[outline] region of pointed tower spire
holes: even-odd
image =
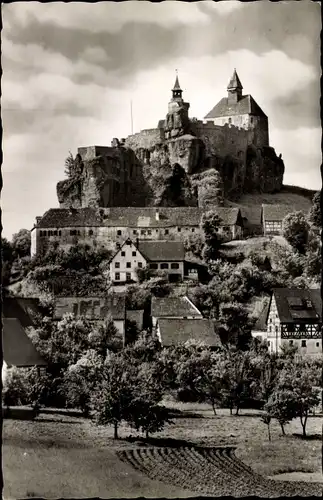
[[[182,98],[182,92],[183,92],[180,86],[178,76],[178,72],[176,68],[176,77],[174,86],[172,90],[173,98],[174,99]]]
[[[228,100],[233,103],[238,101],[241,99],[242,95],[242,91],[243,87],[237,73],[236,69],[234,67],[234,71],[227,88],[228,92]]]

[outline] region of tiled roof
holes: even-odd
[[[265,221],[282,221],[286,215],[295,211],[295,207],[287,205],[272,204],[263,204],[262,207],[262,219]]]
[[[98,212],[92,208],[70,209],[55,209],[55,208],[47,211],[40,220],[37,225],[38,228],[50,228],[73,227],[78,227],[101,226],[103,225]]]
[[[227,207],[229,208],[221,207],[215,207],[211,210],[217,213],[221,220],[220,226],[221,225],[226,226],[229,226],[234,225],[238,223],[240,218],[241,218],[241,212],[239,208],[235,208]]]
[[[2,308],[2,314],[4,318],[16,319],[20,322],[23,327],[28,327],[34,325],[34,315],[39,313],[39,299],[16,297],[3,297]]]
[[[214,330],[214,324],[211,320],[205,319],[159,319],[158,323],[162,346],[169,346],[193,340],[194,341],[204,342],[206,345],[215,347],[221,345],[220,339]]]
[[[293,323],[301,321],[310,321],[318,323],[322,321],[322,301],[319,289],[310,290],[300,289],[276,288],[273,291],[273,295],[275,299],[279,318],[282,323]],[[312,304],[312,308],[308,308],[305,303],[309,300]],[[294,309],[292,305],[294,302],[296,306],[298,301],[300,305]]]
[[[120,294],[112,296],[106,297],[58,297],[55,302],[54,319],[61,319],[65,313],[73,313],[77,317],[85,317],[90,320],[103,320],[111,315],[113,320],[125,320],[125,296]]]
[[[261,222],[262,207],[256,204],[252,206],[241,206],[240,208],[242,217],[247,219],[247,220],[250,224],[259,225],[261,224]]]
[[[47,211],[37,225],[38,228],[88,227],[119,227],[142,228],[155,228],[180,226],[183,227],[199,226],[203,210],[197,207],[113,207],[109,208],[102,208],[96,209],[90,208],[72,209],[51,209]],[[231,208],[215,207],[214,209],[219,215],[225,225],[235,224],[239,214],[238,208]]]
[[[202,318],[202,315],[186,296],[180,297],[166,297],[164,298],[152,297],[151,308],[151,315],[154,317],[182,317],[193,316],[198,318]]]
[[[182,242],[176,241],[139,241],[138,249],[142,254],[148,261],[184,261],[185,253],[184,246]]]
[[[261,116],[266,117],[265,113],[262,110],[252,97],[251,95],[246,95],[241,97],[236,103],[229,103],[227,97],[222,98],[204,118],[205,119],[210,119],[214,118],[231,116],[235,115],[250,114],[256,116]]]
[[[202,210],[197,207],[178,207],[170,208],[162,207],[158,208],[148,207],[112,207],[95,209],[91,208],[85,208],[69,210],[70,209],[49,209],[44,215],[36,227],[43,228],[76,227],[87,227],[91,226],[104,227],[155,227],[188,226],[199,226]],[[159,220],[155,219],[157,211],[159,215]]]
[[[243,89],[241,82],[237,74],[236,70],[235,69],[233,75],[231,78],[228,85],[227,89],[234,89],[238,88]]]
[[[25,330],[17,318],[3,318],[3,333],[2,331],[3,339],[3,358],[8,366],[26,367],[37,366],[46,366],[46,363],[40,355],[27,335]]]

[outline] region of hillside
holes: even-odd
[[[283,204],[292,206],[297,210],[303,210],[307,212],[310,209],[315,191],[295,186],[284,185],[279,193],[261,193],[243,194],[237,203],[229,201],[226,202],[227,206],[231,206],[254,207],[260,209],[262,204]]]

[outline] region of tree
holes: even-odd
[[[31,240],[31,235],[29,230],[25,229],[22,229],[18,231],[20,232],[14,234],[12,240],[12,245],[14,257],[15,256],[19,258],[30,256]]]
[[[321,212],[321,191],[319,191],[314,194],[312,201],[312,205],[311,208],[309,212],[309,223],[315,227],[320,228],[322,223]]]
[[[271,421],[271,417],[268,413],[261,415],[261,420],[267,425],[268,433],[268,440],[271,441],[270,426]]]
[[[201,227],[203,232],[204,238],[204,245],[202,255],[203,260],[207,263],[212,260],[216,260],[218,257],[218,253],[221,243],[221,239],[218,233],[219,228],[220,224],[220,218],[216,212],[212,211],[207,211],[209,212],[204,213],[201,220]]]
[[[88,337],[90,347],[95,350],[99,356],[105,357],[108,350],[115,352],[119,351],[123,346],[123,339],[117,329],[111,316],[108,316],[103,323],[96,325],[91,327],[91,331]]]
[[[223,185],[220,173],[213,168],[208,170],[201,174],[200,179],[198,183],[198,192],[199,206],[207,210],[213,206],[223,205]]]
[[[283,220],[283,235],[288,242],[295,249],[301,254],[304,254],[306,251],[306,247],[308,242],[309,234],[309,228],[307,220],[305,215],[302,211],[298,211],[288,214]]]
[[[222,325],[222,340],[239,348],[245,349],[251,340],[251,330],[252,324],[249,318],[245,305],[235,302],[230,303],[225,303],[220,306],[220,312],[219,321]]]
[[[277,387],[274,391],[269,398],[268,402],[265,404],[264,409],[268,415],[272,418],[276,418],[280,425],[282,430],[282,434],[285,435],[285,425],[289,423],[296,415],[295,399],[294,395],[292,391],[282,387],[282,388]]]

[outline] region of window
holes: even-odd
[[[76,230],[70,230],[70,235],[72,236],[76,235]]]
[[[118,272],[116,273],[115,274],[115,280],[120,280],[120,273]]]
[[[293,344],[293,340],[290,340],[289,343],[290,346],[294,345]]]
[[[165,235],[168,235],[169,234],[169,230],[167,229],[165,229]]]
[[[89,236],[92,236],[93,234],[93,230],[90,229],[89,232]]]
[[[58,234],[57,230],[54,231],[54,236],[57,236]]]
[[[131,262],[127,262],[126,265],[127,268],[131,268]]]
[[[267,341],[267,345],[270,346],[270,341]]]
[[[228,226],[224,226],[223,229],[224,232],[229,232],[230,231],[230,227]]]
[[[146,231],[145,230],[141,230],[141,234],[144,235],[146,234]]]
[[[229,125],[230,124],[232,123],[232,119],[230,117],[228,120]]]
[[[150,230],[148,230],[148,235],[151,235],[152,233],[152,231]]]
[[[137,230],[133,230],[133,234],[137,235],[138,234]]]
[[[169,264],[167,263],[161,263],[160,268],[163,269],[168,269],[169,268]]]
[[[131,273],[126,273],[126,281],[131,281]]]
[[[192,233],[196,232],[195,231],[195,228],[192,228]]]
[[[301,343],[301,347],[306,347],[306,340],[302,340]]]
[[[171,263],[171,269],[179,269],[179,264],[177,263]]]
[[[138,262],[138,268],[142,268],[143,266],[142,267],[142,262]]]
[[[41,229],[40,231],[40,235],[42,238],[43,234],[43,231]]]
[[[319,342],[316,342],[316,347],[319,347]]]
[[[179,227],[177,228],[178,232],[181,232],[181,228]]]
[[[115,262],[115,268],[120,268],[120,262]]]
[[[269,328],[269,333],[271,333],[272,329],[270,325]]]
[[[270,318],[270,323],[272,323],[272,318]]]
[[[58,233],[59,236],[61,236],[61,230],[59,230]]]
[[[121,230],[117,230],[117,235],[120,236],[121,236],[122,232]]]
[[[125,257],[123,256],[125,256],[125,251],[121,251],[121,256]]]
[[[278,333],[278,326],[275,326],[275,332]]]
[[[156,263],[151,263],[150,265],[150,269],[158,269],[158,264]]]
[[[132,251],[132,256],[135,257],[136,255],[136,251]]]

